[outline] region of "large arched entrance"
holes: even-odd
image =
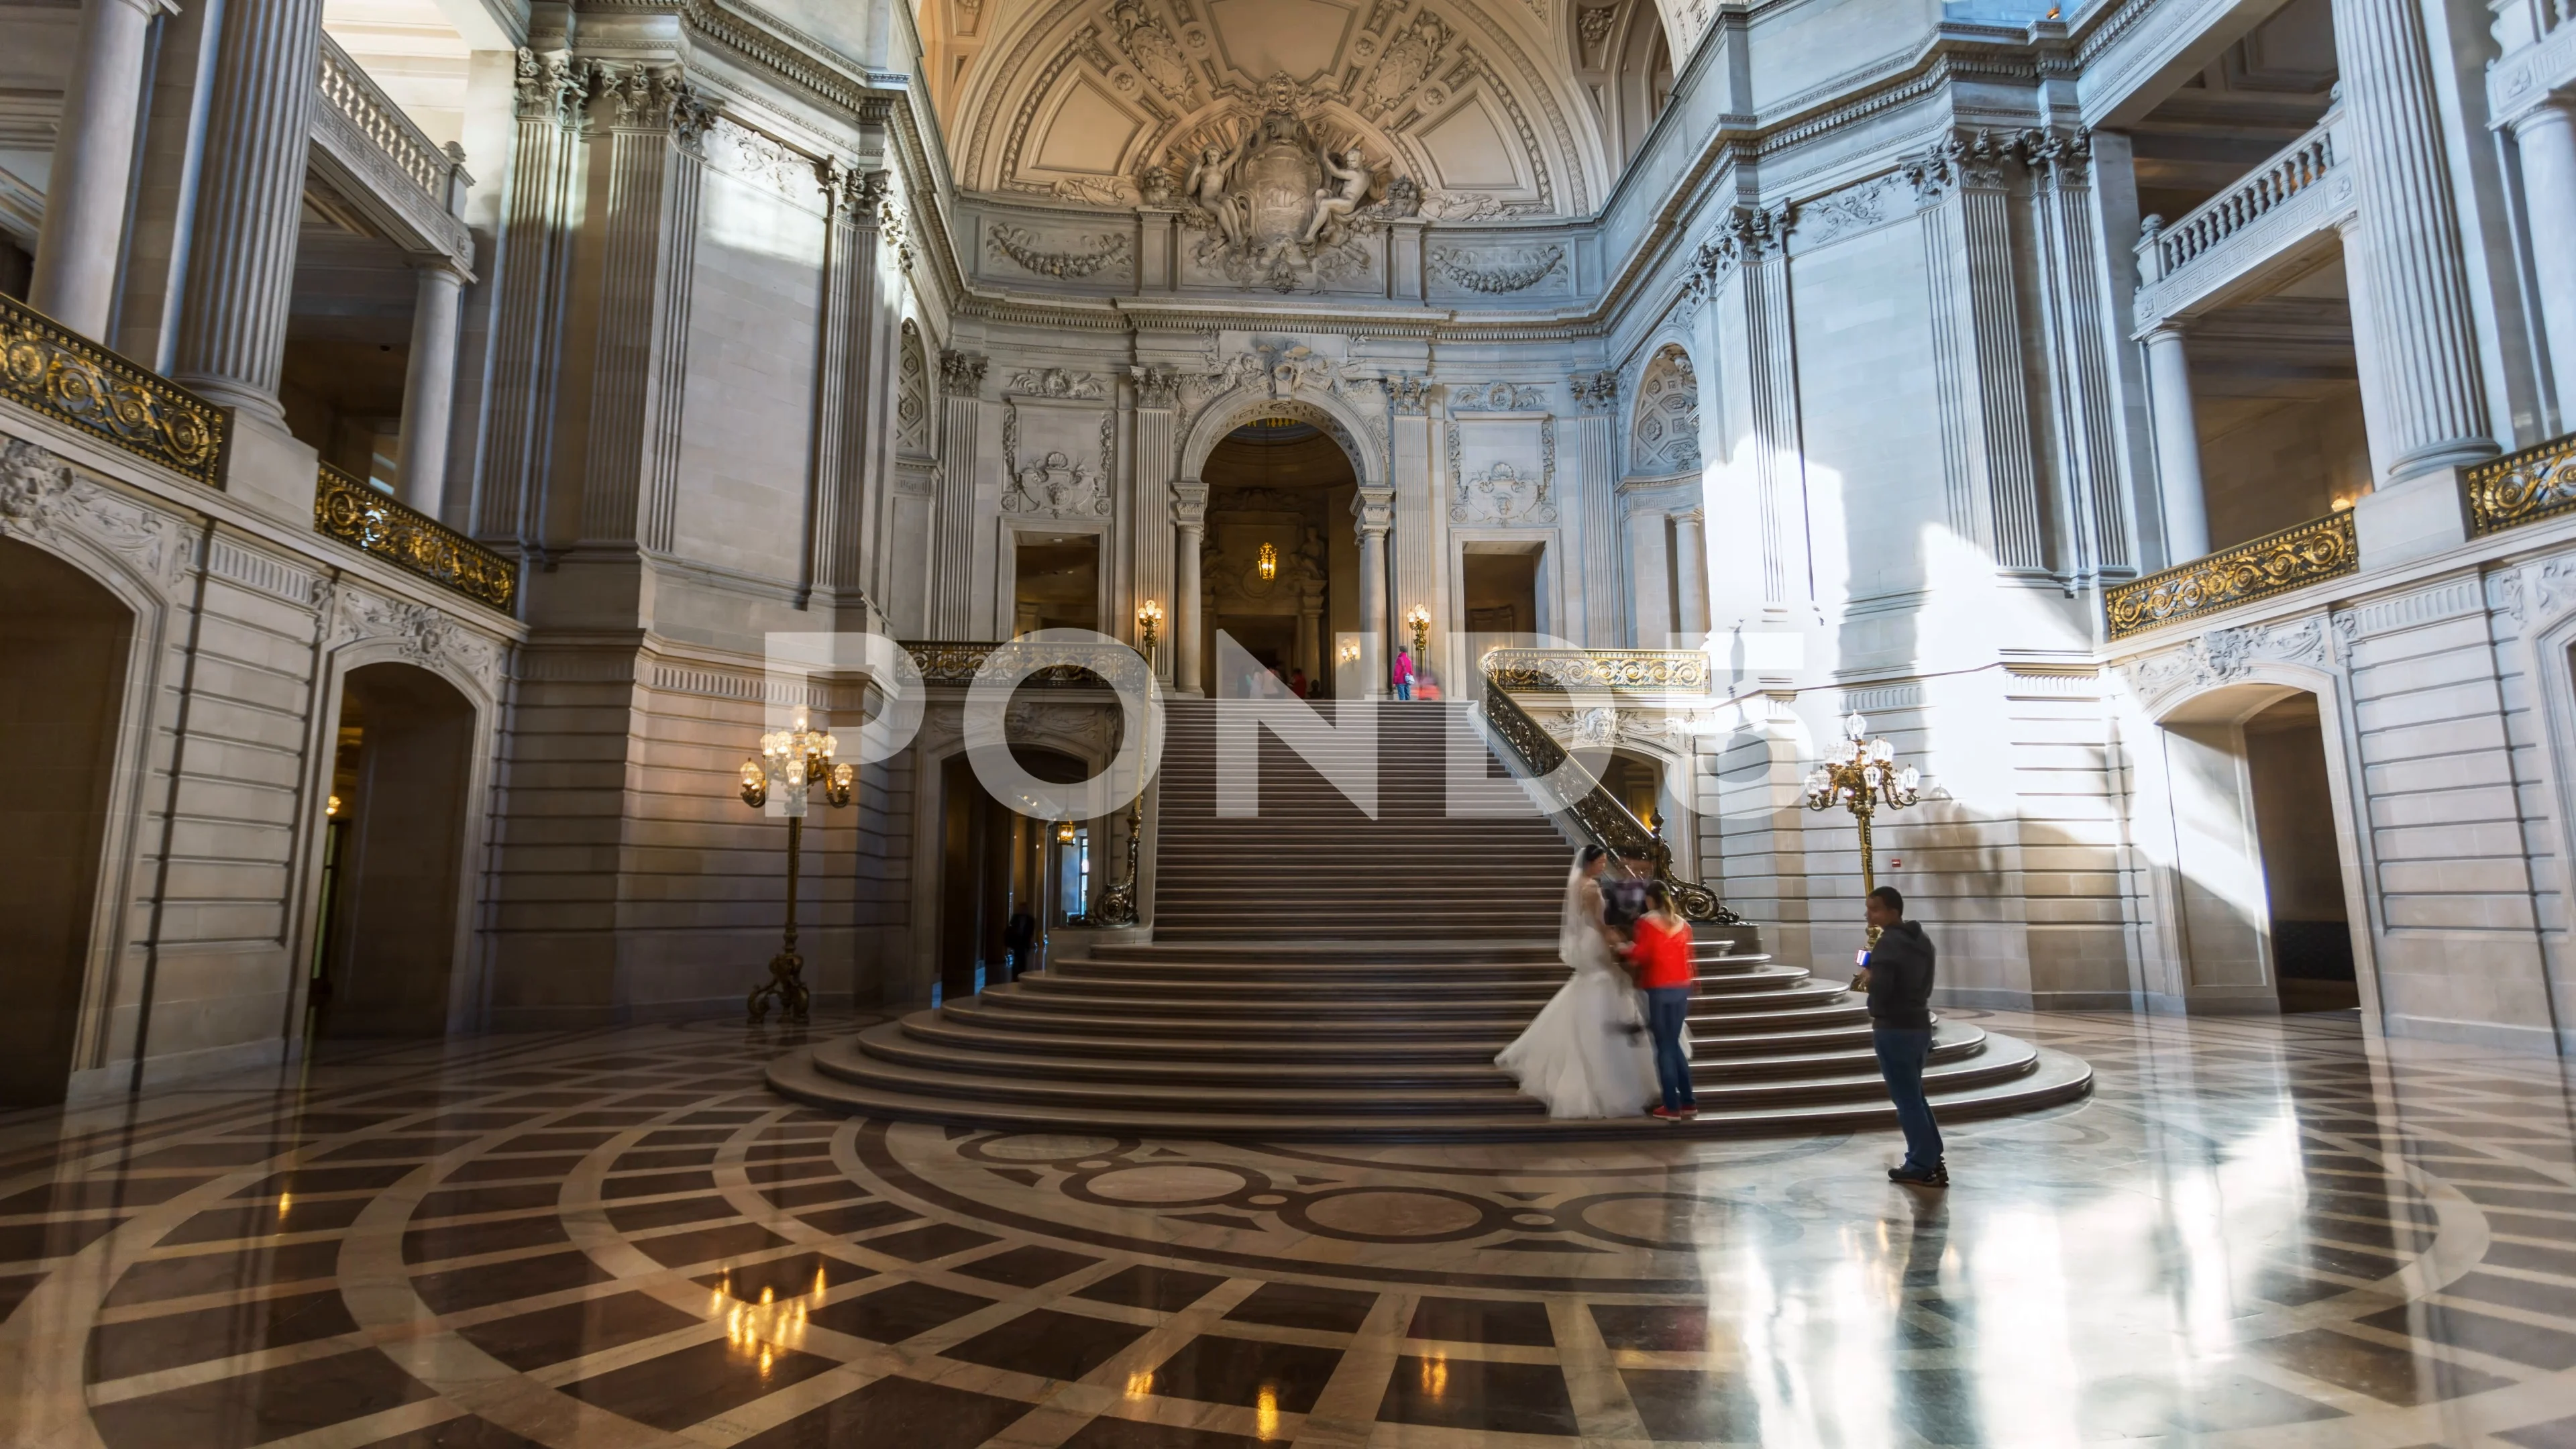
[[[1360,630],[1359,547],[1349,522],[1358,483],[1348,452],[1322,428],[1300,418],[1277,416],[1252,421],[1230,431],[1213,449],[1200,472],[1210,491],[1201,575],[1206,595],[1204,638],[1198,641],[1210,694],[1242,694],[1245,682],[1223,677],[1214,640],[1220,630],[1283,681],[1303,677],[1310,695],[1330,694],[1337,638]]]
[[[326,828],[322,916],[317,926],[311,997],[314,1035],[333,1037],[436,1036],[450,1029],[475,712],[472,702],[438,676],[408,664],[378,663],[351,670],[344,680]]]
[[[0,941],[0,1107],[44,1105],[66,1096],[93,933],[134,620],[132,610],[77,568],[27,544],[0,538],[0,748],[12,763],[11,788],[0,792]]]
[[[2342,1010],[2359,1006],[2355,936],[2348,904],[2346,847],[2338,818],[2318,695],[2285,685],[2243,684],[2196,698],[2165,719],[2166,761],[2172,797],[2185,995],[2198,1006],[2217,1009]]]

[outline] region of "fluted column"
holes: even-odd
[[[1138,503],[1129,516],[1136,520],[1134,596],[1137,603],[1150,599],[1165,605],[1167,622],[1178,601],[1174,582],[1175,544],[1172,511],[1159,505],[1176,463],[1177,402],[1182,377],[1175,371],[1139,365],[1131,369],[1135,398],[1132,457],[1133,496]],[[1154,663],[1158,676],[1168,683],[1175,679],[1175,662],[1181,650],[1167,643]],[[1133,627],[1133,608],[1128,609],[1126,627]]]
[[[833,161],[825,166],[825,192],[831,218],[827,230],[823,315],[818,338],[816,416],[809,511],[810,550],[807,568],[811,587],[835,596],[857,584],[871,446],[869,371],[882,349],[872,345],[876,318],[877,214],[886,190],[885,172],[855,173]]]
[[[2407,0],[2334,0],[2332,10],[2343,102],[2358,147],[2358,213],[2364,240],[2355,287],[2357,358],[2366,406],[2382,416],[2390,452],[2380,460],[2383,486],[2477,461],[2494,454],[2455,206],[2421,7]]]
[[[989,361],[981,355],[948,349],[940,355],[942,418],[936,504],[937,555],[931,573],[935,583],[931,625],[936,638],[948,639],[971,638],[973,626],[974,550],[981,416],[980,389]]]
[[[1393,489],[1363,487],[1357,491],[1352,504],[1360,551],[1359,567],[1361,656],[1360,666],[1369,698],[1384,699],[1390,694],[1389,659],[1386,643],[1390,614],[1387,597],[1388,573],[1388,536],[1393,524],[1395,497]]]
[[[2149,388],[2169,568],[2201,557],[2210,551],[2206,504],[2186,344],[2178,326],[2157,327],[2145,340]]]
[[[175,379],[215,401],[283,427],[278,396],[317,83],[322,0],[232,0],[225,13],[207,125],[207,142],[174,370]]]
[[[143,55],[154,14],[175,8],[166,0],[89,0],[84,7],[56,136],[29,298],[30,304],[76,332],[103,341],[113,306],[139,112]]]
[[[1674,527],[1675,586],[1679,607],[1680,648],[1704,648],[1711,626],[1706,566],[1707,562],[1703,509],[1689,508],[1670,514]]]
[[[1201,561],[1208,489],[1200,480],[1176,480],[1171,486],[1173,498],[1171,516],[1176,528],[1176,561],[1171,638],[1175,659],[1176,693],[1196,698],[1204,692],[1202,663],[1205,650]]]
[[[399,434],[398,479],[403,502],[434,519],[441,512],[456,371],[461,298],[465,278],[450,263],[433,260],[417,267],[415,306]]]
[[[2549,239],[2532,249],[2534,281],[2556,387],[2560,430],[2576,428],[2576,247],[2567,243],[2576,233],[2576,115],[2560,103],[2546,102],[2514,121],[2511,130],[2518,147],[2532,237]]]

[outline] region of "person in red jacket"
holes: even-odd
[[[1648,1114],[1663,1120],[1693,1119],[1697,1113],[1689,1049],[1684,1038],[1689,1005],[1695,983],[1692,926],[1674,911],[1670,893],[1664,884],[1656,881],[1647,888],[1648,911],[1637,919],[1629,952],[1637,984],[1647,998],[1647,1017],[1662,1100]]]

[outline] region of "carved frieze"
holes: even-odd
[[[173,590],[192,555],[184,526],[179,519],[140,505],[74,472],[66,460],[34,443],[11,438],[0,451],[0,535],[58,549],[73,537],[117,556],[157,590]]]
[[[1546,389],[1536,386],[1498,381],[1479,386],[1452,385],[1447,395],[1451,411],[1485,411],[1500,412],[1540,410],[1547,406]]]
[[[986,230],[987,250],[1031,273],[1066,280],[1081,280],[1111,269],[1126,270],[1131,260],[1130,241],[1124,234],[1103,234],[1073,238],[1070,250],[1049,250],[1035,235],[1022,228],[995,222]]]
[[[1007,393],[1033,397],[1078,400],[1098,400],[1108,396],[1108,384],[1095,374],[1073,372],[1060,368],[1021,369],[1012,375],[1005,389]]]
[[[1455,247],[1435,247],[1428,253],[1431,269],[1461,288],[1487,295],[1502,295],[1533,288],[1563,267],[1566,249],[1559,245],[1531,248],[1518,248],[1487,252]]]

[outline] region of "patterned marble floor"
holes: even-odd
[[[230,1079],[114,1108],[0,1121],[0,1444],[49,1448],[818,1446],[1224,1449],[1241,1445],[1546,1446],[1696,1442],[1799,1446],[2133,1442],[2277,1446],[2576,1446],[2576,1100],[2554,1064],[2419,1047],[2369,1052],[2348,1017],[2189,1021],[1961,1013],[2090,1059],[2101,1078],[2088,1102],[1952,1131],[1953,1191],[1921,1196],[1885,1183],[1886,1138],[1564,1147],[1322,1149],[967,1132],[826,1118],[766,1094],[759,1065],[794,1037],[708,1023],[344,1052],[291,1078]]]

